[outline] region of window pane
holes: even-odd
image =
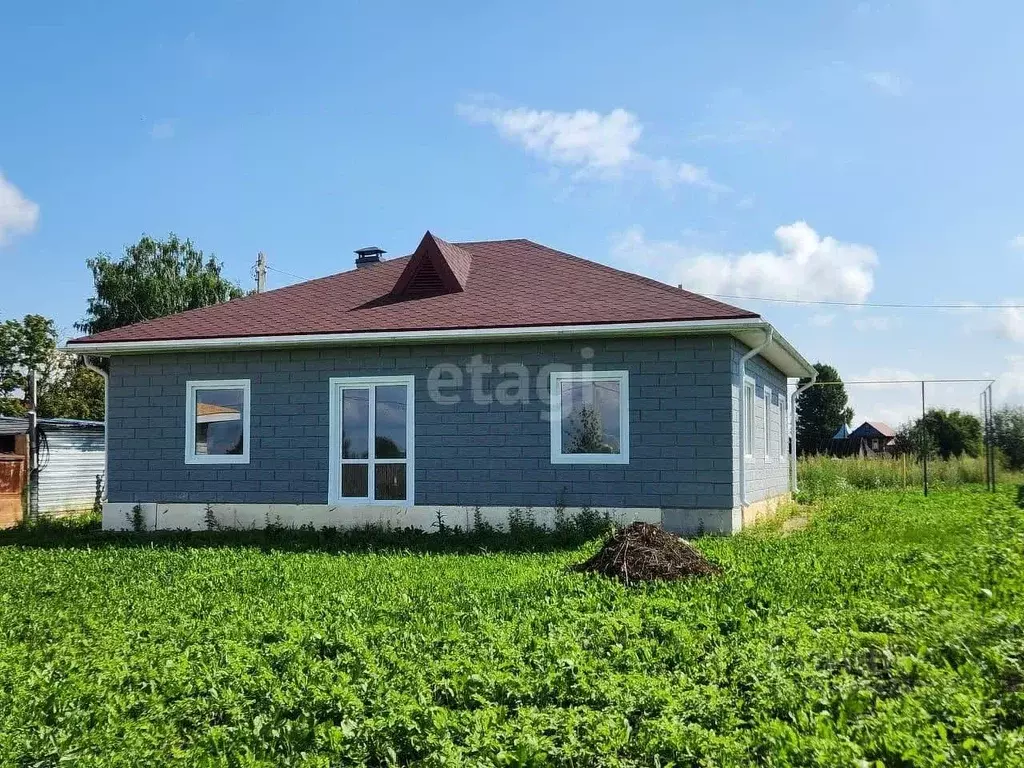
[[[342,496],[346,497],[363,498],[368,497],[368,464],[342,464]]]
[[[369,405],[369,389],[344,389],[342,393],[342,458],[368,459]]]
[[[745,408],[744,451],[747,455],[752,453],[752,449],[754,425],[754,392],[753,387],[749,385],[744,385]]]
[[[195,455],[242,455],[244,451],[243,409],[244,405],[244,389],[196,389],[195,394],[196,399],[195,408]]]
[[[375,411],[375,457],[381,459],[397,459],[406,457],[407,397],[407,387],[403,385],[376,386],[375,395],[376,400]]]
[[[406,500],[406,464],[385,464],[375,464],[375,500]]]
[[[561,408],[562,454],[620,454],[620,386],[617,380],[585,382],[573,381],[561,381]]]

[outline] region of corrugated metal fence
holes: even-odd
[[[104,474],[104,441],[102,432],[51,430],[46,433],[46,448],[42,452],[37,491],[32,494],[32,515],[51,515],[57,513],[90,510],[95,502],[96,477]]]

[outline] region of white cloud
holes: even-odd
[[[996,330],[1000,336],[1011,341],[1018,342],[1024,342],[1024,309],[1016,307],[1008,307],[998,311],[996,322]]]
[[[925,395],[927,408],[958,409],[967,413],[978,414],[979,394],[984,386],[984,382],[945,383],[931,380],[939,378],[931,373],[898,368],[874,367],[863,373],[857,373],[843,377],[848,381],[880,380],[885,381],[902,381],[911,383],[865,384],[851,384],[846,387],[850,402],[855,411],[855,426],[866,420],[882,421],[895,428],[921,416],[921,379],[926,381]],[[1021,394],[1024,395],[1024,357],[1020,371]]]
[[[604,115],[594,111],[584,110],[569,112],[540,111],[521,107],[507,110],[470,104],[458,104],[457,113],[471,122],[489,124],[495,127],[503,138],[522,145],[528,151],[554,164],[585,167],[600,170],[621,169],[633,160],[635,155],[634,145],[642,133],[642,127],[635,115],[619,107]]]
[[[792,128],[792,123],[788,121],[776,121],[765,119],[723,121],[716,124],[701,124],[690,140],[695,143],[699,143],[730,145],[751,143],[756,144],[769,144],[776,141]]]
[[[0,172],[0,246],[6,244],[14,235],[30,233],[35,227],[39,217],[39,205],[26,198],[19,189]]]
[[[997,408],[1004,404],[1024,405],[1024,355],[1010,355],[1006,357],[1009,368],[997,377],[993,389],[993,398]]]
[[[854,328],[860,331],[884,331],[888,330],[892,327],[893,323],[891,318],[884,316],[870,315],[862,317],[856,317],[853,321]]]
[[[1019,234],[1010,240],[1009,245],[1012,248],[1020,250],[1024,250],[1024,234]]]
[[[879,91],[890,96],[900,96],[904,94],[909,87],[910,83],[905,79],[891,72],[880,71],[866,73],[863,77],[875,88]]]
[[[836,318],[836,314],[832,313],[819,313],[811,316],[809,321],[813,326],[824,327],[831,326]]]
[[[864,302],[872,290],[874,271],[878,261],[877,255],[872,247],[819,236],[806,222],[799,222],[779,227],[774,232],[779,250],[733,254],[702,250],[674,241],[650,241],[641,228],[632,228],[614,238],[611,249],[612,257],[627,269],[642,272],[671,284],[678,284],[689,290],[704,293],[805,300],[826,300]]]
[[[632,171],[649,174],[661,187],[669,188],[681,183],[718,193],[727,190],[725,186],[713,180],[706,169],[689,163],[682,163],[662,157],[654,158],[639,151],[636,146],[643,132],[643,126],[635,114],[620,107],[604,114],[591,110],[560,112],[519,107],[507,109],[471,103],[456,104],[457,114],[472,123],[492,125],[505,140],[521,146],[528,152],[552,165],[576,169],[581,176],[616,177]]]
[[[155,139],[159,140],[172,138],[175,134],[175,125],[174,121],[165,119],[154,122],[150,131],[150,136]]]

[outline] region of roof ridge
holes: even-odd
[[[605,264],[600,262],[585,258],[544,245],[528,239],[520,238],[519,241],[527,243],[536,248],[551,252],[563,257],[588,264],[651,287],[655,287],[671,293],[675,296],[682,294],[691,299],[737,311],[743,314],[760,317],[757,313],[719,301],[695,292],[680,287],[676,287],[663,282]]]

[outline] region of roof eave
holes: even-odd
[[[76,354],[101,356],[200,351],[281,348],[329,345],[333,346],[429,343],[435,342],[452,343],[479,341],[541,339],[576,337],[615,337],[714,334],[728,334],[743,342],[764,340],[761,335],[770,325],[759,317],[743,318],[542,326],[354,332],[338,333],[100,342],[68,342],[63,349]],[[810,375],[814,368],[776,330],[773,343],[765,356],[785,375],[796,378]]]

